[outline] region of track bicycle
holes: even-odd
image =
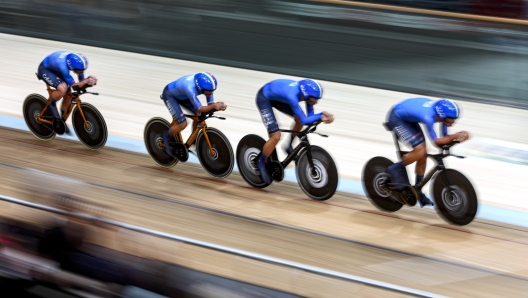
[[[421,190],[432,178],[431,193],[434,197],[435,210],[445,221],[457,225],[468,225],[476,215],[478,207],[478,201],[476,192],[469,179],[457,170],[446,168],[443,159],[449,156],[464,158],[464,156],[455,155],[450,153],[450,148],[460,142],[456,140],[449,144],[441,145],[439,154],[426,154],[435,161],[435,166],[426,174],[421,182],[415,185],[407,185],[402,191],[396,190],[396,185],[391,182],[390,175],[386,173],[386,169],[393,164],[392,160],[380,156],[370,159],[363,168],[363,187],[371,203],[381,211],[392,212],[398,211],[403,205],[414,206],[419,198]],[[400,159],[410,151],[402,151],[396,133],[392,132],[396,148]]]
[[[211,176],[218,178],[225,178],[232,172],[234,165],[234,154],[230,142],[220,130],[207,126],[205,119],[214,118],[225,120],[224,117],[213,116],[216,111],[212,111],[199,116],[193,115],[184,115],[188,118],[192,119],[197,123],[187,141],[184,144],[181,132],[176,136],[170,139],[169,143],[173,156],[168,155],[164,149],[162,134],[170,128],[170,123],[165,119],[158,117],[151,118],[147,123],[144,130],[144,141],[149,154],[161,167],[170,168],[174,166],[179,162],[186,162],[189,157],[189,152],[195,153],[188,149],[195,144],[196,155],[198,156],[200,163]]]
[[[300,140],[299,143],[287,157],[283,161],[279,161],[276,150],[274,150],[267,163],[267,169],[273,181],[281,182],[284,178],[284,169],[293,161],[295,161],[296,169],[296,174],[298,183],[305,194],[312,199],[317,200],[326,200],[332,197],[337,190],[338,182],[338,173],[336,165],[329,153],[319,146],[310,145],[308,138],[308,134],[315,133],[323,137],[329,136],[315,132],[317,127],[322,121],[317,121],[299,132],[291,130],[279,130],[282,132],[295,133]],[[264,188],[270,185],[262,181],[258,170],[257,163],[263,147],[266,142],[262,137],[254,134],[249,134],[242,138],[237,147],[237,164],[240,172],[244,180],[250,185],[256,188]]]
[[[52,99],[52,93],[56,90],[46,83],[48,94],[48,99],[41,95],[34,93],[27,96],[23,104],[23,113],[24,119],[31,132],[38,138],[45,141],[52,140],[58,134],[64,134],[66,127],[65,121],[72,115],[72,120],[73,128],[80,141],[87,147],[94,150],[102,148],[106,143],[108,136],[108,130],[104,119],[102,115],[93,105],[81,101],[80,96],[83,94],[89,94],[98,95],[98,93],[85,91],[87,89],[76,89],[68,94],[72,96],[71,102],[63,118],[54,118],[50,106]]]

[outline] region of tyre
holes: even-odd
[[[233,150],[229,141],[223,133],[217,129],[208,127],[206,130],[207,136],[211,145],[214,154],[212,156],[205,136],[201,131],[196,141],[196,147],[197,155],[204,169],[212,176],[218,178],[224,178],[230,175],[234,166],[234,155]]]
[[[435,201],[436,211],[445,221],[460,226],[469,224],[473,220],[476,215],[478,207],[478,201],[476,193],[470,181],[461,173],[452,169],[447,169],[437,173],[431,186]]]
[[[240,141],[237,147],[236,158],[238,168],[241,175],[246,182],[250,185],[257,188],[265,188],[270,184],[263,182],[261,178],[256,164],[259,153],[260,154],[263,147],[266,141],[258,135],[251,134],[243,137]]]
[[[144,132],[144,142],[146,147],[149,154],[154,160],[159,165],[166,168],[170,168],[177,164],[178,160],[174,157],[169,155],[165,152],[162,138],[162,134],[170,128],[170,124],[167,120],[158,117],[154,117],[148,121],[145,127]]]
[[[363,168],[362,179],[363,188],[369,199],[372,204],[381,211],[390,212],[395,212],[402,208],[403,204],[391,198],[390,191],[386,186],[390,179],[389,175],[385,173],[386,169],[394,162],[384,157],[374,157],[367,162]]]
[[[24,119],[28,127],[33,134],[39,139],[46,141],[52,140],[56,134],[51,124],[46,124],[38,121],[37,118],[42,110],[46,104],[47,100],[42,96],[38,94],[31,94],[27,96],[23,104],[23,113]],[[51,112],[48,108],[41,118],[51,121],[54,119]]]
[[[82,114],[78,107],[76,107],[72,114],[73,127],[80,141],[89,149],[96,150],[104,147],[108,137],[107,127],[104,119],[100,112],[92,105],[87,103],[81,103]],[[86,119],[86,126],[82,116],[83,114]]]
[[[332,197],[337,189],[338,183],[338,173],[336,165],[332,158],[323,148],[313,145],[301,152],[297,161],[296,174],[298,182],[301,188],[311,199],[318,200],[326,200]],[[311,151],[312,158],[315,169],[315,172],[312,172],[309,162],[307,150]]]

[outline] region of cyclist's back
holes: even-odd
[[[299,105],[299,99],[300,93],[298,81],[286,79],[278,79],[268,83],[262,87],[262,94],[264,98],[273,101],[279,102],[284,104],[288,104],[291,109],[291,112],[285,110],[279,106],[273,106],[283,112],[292,116],[296,116],[304,126],[310,124],[321,119],[322,113],[315,114],[313,105],[306,104],[306,116]]]
[[[58,75],[70,86],[74,85],[75,81],[70,74],[70,70],[67,63],[67,56],[72,52],[64,51],[58,51],[51,54],[44,58],[42,62],[42,66],[47,69]],[[55,84],[49,84],[54,87]],[[85,78],[81,77],[81,80]]]
[[[436,139],[437,135],[434,129],[434,124],[436,121],[436,113],[434,109],[434,101],[428,98],[418,97],[420,98],[409,98],[395,105],[393,109],[394,114],[400,119],[405,122],[414,123],[421,123],[425,125],[429,136],[432,142]],[[389,125],[395,127],[399,124],[394,119],[389,117]],[[443,124],[442,131],[444,136],[447,132],[447,127]]]
[[[198,98],[199,93],[198,93],[194,79],[194,75],[187,75],[176,80],[172,82],[167,85],[167,92],[174,96],[178,101],[182,101],[189,100],[194,108],[192,111],[194,114],[202,105]],[[207,104],[214,102],[214,95],[212,94],[206,97]]]
[[[411,122],[428,123],[434,123],[436,113],[433,108],[434,101],[428,98],[410,98],[399,103],[394,106],[394,111],[398,117],[405,121]]]

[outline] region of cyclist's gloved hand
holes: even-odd
[[[223,102],[219,102],[215,103],[215,109],[219,111],[224,111],[227,107],[227,105]]]
[[[322,112],[323,114],[321,118],[321,121],[327,124],[332,123],[334,120],[333,114],[332,114],[328,112],[324,111]]]
[[[460,142],[463,142],[469,139],[469,133],[466,131],[460,131],[462,132],[458,132],[457,135],[458,135],[457,138]]]
[[[94,76],[89,76],[85,79],[87,84],[88,85],[93,86],[97,84],[97,78]]]

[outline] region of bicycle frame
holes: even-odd
[[[196,124],[191,134],[188,138],[185,144],[187,148],[190,148],[195,142],[200,131],[202,132],[205,138],[207,144],[209,148],[210,155],[214,157],[215,153],[211,144],[208,136],[206,131],[207,127],[205,120],[210,117],[212,117],[212,114],[205,114],[205,116],[185,115],[188,118],[192,119]],[[178,140],[183,144],[183,138],[181,132],[178,132]],[[173,120],[173,124],[174,122],[176,120]],[[221,117],[218,118],[222,119]]]
[[[306,147],[306,153],[308,158],[308,162],[313,175],[316,174],[315,170],[315,166],[314,166],[312,157],[311,148],[308,138],[308,134],[314,132],[316,127],[320,123],[310,125],[305,129],[299,132],[291,130],[279,130],[282,132],[287,132],[299,135],[300,142],[294,149],[281,163],[282,167],[285,168],[294,160],[297,155],[302,149]],[[327,135],[321,135],[326,136]]]
[[[83,119],[86,130],[90,128],[82,110],[81,105],[82,101],[80,99],[80,94],[68,92],[67,96],[68,95],[72,97],[71,102],[66,112],[63,116],[64,121],[66,121],[70,115],[73,110],[74,106],[78,106],[77,107]],[[52,89],[50,85],[46,84],[47,89],[49,96],[45,106],[37,117],[37,120],[42,123],[46,123],[47,124],[52,125],[52,121],[47,120],[41,117],[46,111],[52,100],[52,94],[57,90]]]
[[[430,180],[436,172],[444,170],[446,168],[444,164],[443,159],[448,156],[453,156],[463,158],[462,156],[453,155],[449,153],[449,148],[458,142],[454,142],[449,145],[443,145],[441,148],[443,153],[435,154],[427,154],[427,157],[434,159],[436,163],[435,167],[428,172],[427,172],[422,181],[412,187],[416,188],[415,189],[420,191]],[[405,154],[409,153],[411,151],[402,151],[399,143],[398,138],[394,132],[392,132],[393,137],[396,148],[399,155],[399,159],[401,160]],[[444,175],[447,182],[450,185],[447,175],[444,171]]]

